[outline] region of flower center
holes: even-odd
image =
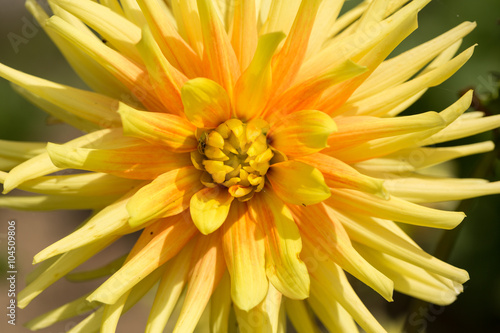
[[[195,167],[206,172],[201,176],[201,182],[208,187],[214,187],[219,184],[227,187],[230,194],[242,201],[249,200],[255,192],[261,191],[265,184],[265,175],[269,167],[274,154],[268,145],[266,135],[269,130],[269,124],[261,119],[255,119],[245,123],[238,119],[230,119],[211,130],[203,131],[199,137],[198,151],[191,152],[191,158]]]

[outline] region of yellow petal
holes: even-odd
[[[52,325],[58,322],[78,316],[88,312],[98,307],[100,305],[96,302],[92,303],[87,302],[85,298],[89,295],[87,294],[66,304],[37,317],[24,324],[24,326],[33,331],[42,329]]]
[[[311,293],[313,297],[321,303],[322,307],[329,308],[332,299],[337,301],[354,319],[366,332],[376,332],[385,333],[386,331],[377,321],[356,294],[342,269],[332,261],[321,261],[321,256],[317,257],[314,251],[314,247],[304,246],[304,257],[311,275],[312,282],[311,285]]]
[[[293,299],[303,299],[309,296],[309,275],[306,266],[299,257],[302,247],[302,243],[298,229],[289,210],[273,192],[268,187],[261,192],[255,195],[249,203],[253,215],[253,219],[259,222],[266,235],[265,239],[266,249],[266,272],[270,282],[284,295]]]
[[[270,283],[266,297],[260,304],[248,311],[242,310],[235,306],[234,308],[239,329],[241,333],[278,333],[280,310],[282,303],[282,294]]]
[[[450,288],[444,284],[434,276],[422,268],[412,265],[388,255],[361,245],[357,245],[356,247],[364,257],[390,278],[394,281],[395,289],[411,296],[440,306],[448,305],[455,301],[461,290],[454,288]]]
[[[353,212],[361,212],[368,215],[410,224],[445,229],[451,229],[457,226],[465,217],[464,212],[443,211],[411,203],[393,196],[389,200],[385,200],[357,191],[345,189],[332,189],[332,196],[336,200],[328,200],[327,204],[340,210],[349,210]]]
[[[78,266],[117,240],[119,237],[113,236],[92,243],[78,249],[72,250],[64,254],[45,270],[44,274],[42,274],[20,291],[17,297],[18,305],[19,308],[24,308],[37,296],[43,291],[58,280]]]
[[[197,0],[197,2],[203,38],[204,52],[204,62],[208,67],[213,79],[223,87],[231,96],[234,85],[240,74],[239,64],[224,27],[216,12],[212,1],[204,0]]]
[[[165,217],[176,215],[188,208],[191,197],[204,186],[198,181],[202,173],[193,167],[186,167],[165,173],[158,177],[151,183],[141,188],[130,200],[127,204],[127,209],[130,215],[129,223],[132,227],[136,227],[156,218]]]
[[[322,256],[325,261],[329,260],[335,263],[373,289],[386,299],[392,302],[393,282],[382,274],[366,261],[353,247],[347,233],[332,211],[323,204],[308,207],[292,206],[290,208],[300,229],[303,240],[310,243],[315,249],[316,256]]]
[[[75,148],[70,146],[48,143],[47,150],[52,161],[57,167],[64,168],[70,168],[107,173],[126,178],[135,179],[151,179],[171,170],[185,167],[191,165],[189,153],[179,154],[168,151],[160,146],[155,146],[147,144],[133,146],[133,147],[113,149],[99,149]]]
[[[230,100],[226,90],[213,81],[205,78],[197,78],[187,82],[181,89],[181,95],[185,113],[187,118],[196,126],[200,128],[214,128],[231,118],[231,111]]]
[[[327,142],[329,135],[338,129],[331,117],[321,111],[311,110],[304,110],[290,114],[283,118],[271,127],[268,138],[272,147],[284,153],[289,156],[305,155],[315,153],[327,147]]]
[[[172,11],[176,20],[179,33],[182,37],[191,47],[199,57],[202,57],[204,48],[200,17],[197,4],[197,0],[172,0]]]
[[[47,210],[45,211],[54,210],[60,210],[67,209],[71,210],[92,209],[100,209],[112,202],[117,198],[117,195],[105,196],[98,196],[81,199],[81,197],[58,195],[41,195],[39,196],[4,196],[0,197],[0,207],[21,210]]]
[[[209,327],[212,332],[228,333],[229,318],[232,307],[231,296],[231,282],[227,271],[222,278],[219,284],[213,293],[210,302],[210,322]]]
[[[307,301],[320,321],[325,325],[329,332],[353,332],[358,333],[359,330],[351,315],[334,299],[330,299],[326,300],[327,296],[322,298],[321,302],[315,295],[311,295]],[[321,303],[328,303],[327,307]]]
[[[235,55],[239,61],[241,71],[244,71],[248,67],[257,47],[257,43],[258,35],[256,21],[257,21],[256,12],[256,5],[255,0],[244,0],[234,2],[234,13],[232,25],[231,43],[235,53]]]
[[[189,152],[197,149],[198,142],[194,134],[196,127],[194,126],[184,118],[174,115],[162,113],[140,111],[120,102],[120,107],[119,112],[122,118],[124,135],[141,138],[155,144],[159,144],[166,147],[170,150],[178,152]]]
[[[4,183],[4,194],[9,192],[20,184],[28,180],[56,172],[62,170],[53,164],[48,154],[49,153],[43,153],[13,168],[7,176]],[[122,129],[118,129],[114,130],[103,130],[84,135],[65,144],[69,146],[80,147],[92,146],[104,142],[113,142],[118,138],[122,137]]]
[[[104,44],[80,31],[57,16],[53,16],[47,20],[47,27],[56,32],[76,46],[83,50],[96,61],[106,68],[129,89],[131,93],[135,96],[151,111],[167,111],[160,101],[156,98],[154,90],[151,86],[145,68],[141,67],[120,53],[110,48]]]
[[[131,196],[137,191],[137,188],[128,192],[122,197],[106,207],[93,216],[82,226],[69,235],[52,244],[37,254],[34,258],[35,263],[39,262],[57,255],[77,248],[88,244],[95,241],[103,240],[115,235],[122,235],[133,232],[127,222],[129,216],[126,208],[126,204]]]
[[[347,164],[333,157],[321,153],[317,153],[298,158],[297,160],[316,168],[322,173],[328,186],[332,188],[349,188],[374,194],[384,198],[388,197],[387,191],[384,187],[384,181],[380,179],[370,177],[363,174]]]
[[[390,255],[424,269],[429,272],[434,273],[457,282],[462,283],[468,280],[469,276],[467,272],[429,255],[413,242],[407,240],[396,232],[386,226],[391,222],[357,215],[341,214],[338,210],[335,214],[347,231],[351,240],[355,241],[359,244],[364,244],[382,253],[386,253]],[[399,232],[405,235],[403,231],[399,229]],[[393,225],[398,229],[397,225]]]
[[[186,296],[177,322],[173,332],[177,333],[192,332],[196,326],[215,289],[216,289],[226,270],[223,253],[221,245],[219,232],[215,232],[207,236],[199,238],[194,250],[192,259],[193,267],[187,290]]]
[[[129,57],[135,61],[140,61],[140,56],[135,46],[141,37],[141,32],[140,28],[122,16],[109,9],[104,6],[89,0],[82,0],[77,2],[66,0],[53,0],[54,3],[66,10],[80,19],[101,35],[105,39],[114,47],[123,54]]]
[[[316,15],[322,0],[310,0],[308,1],[302,1],[296,16],[292,27],[282,48],[273,60],[273,91],[278,92],[283,91],[290,86],[298,71],[302,64],[306,52],[310,34],[312,30]]]
[[[77,117],[85,120],[104,128],[118,127],[121,123],[116,112],[118,105],[118,101],[109,97],[92,92],[82,90],[59,84],[20,72],[4,65],[0,63],[0,76],[25,89],[31,93],[63,109],[67,112]],[[53,115],[57,116],[57,112]]]
[[[226,263],[231,279],[231,293],[233,302],[242,310],[248,311],[261,303],[267,293],[268,285],[265,268],[265,249],[262,231],[261,231],[256,222],[251,219],[246,203],[234,202],[228,216],[228,220],[223,227],[223,246]]]
[[[197,237],[195,236],[178,254],[167,263],[167,267],[161,279],[147,322],[145,333],[150,333],[163,331],[182,293],[187,282],[188,275],[191,264],[190,260]]]
[[[172,113],[181,116],[183,115],[183,109],[180,92],[182,86],[188,79],[185,75],[170,64],[160,49],[148,27],[144,27],[142,33],[142,38],[137,47],[148,70],[151,83],[156,92],[156,96],[160,99],[164,106]]]
[[[171,65],[185,74],[189,79],[201,75],[201,60],[196,53],[184,40],[176,29],[172,21],[166,14],[164,9],[157,0],[137,0],[145,17],[156,41],[163,54]],[[194,23],[192,18],[185,22],[189,22],[188,26]],[[179,25],[183,24],[183,21],[176,20]],[[197,19],[199,26],[199,19]]]
[[[318,203],[330,197],[330,190],[326,184],[323,176],[319,170],[307,164],[296,161],[287,161],[279,163],[273,164],[266,175],[271,184],[274,192],[283,200],[288,203],[299,205],[310,205]]]
[[[234,198],[225,187],[218,186],[213,188],[204,188],[193,195],[190,201],[190,211],[193,222],[200,231],[202,233],[206,235],[211,233],[218,229],[223,224],[227,217],[230,209],[231,203]]]
[[[287,315],[287,316],[292,323],[297,332],[298,333],[316,333],[320,332],[313,315],[306,305],[305,301],[300,301],[296,300],[286,299],[284,303]]]
[[[272,83],[272,76],[271,61],[276,49],[283,38],[285,37],[283,33],[277,32],[278,33],[267,34],[260,37],[255,53],[249,66],[243,73],[236,83],[234,94],[235,115],[240,119],[245,120],[249,120],[254,118],[261,114],[268,100]]]
[[[89,301],[97,301],[108,304],[113,304],[123,295],[129,290],[157,268],[176,255],[183,247],[196,233],[196,228],[192,225],[192,221],[184,214],[179,215],[159,221],[144,230],[138,242],[142,242],[144,244],[136,244],[127,261],[121,268],[93,292],[88,298]]]
[[[107,276],[111,275],[119,269],[123,264],[126,258],[126,255],[118,258],[101,267],[92,270],[86,271],[80,271],[66,275],[66,280],[73,282],[83,282],[96,279]]]

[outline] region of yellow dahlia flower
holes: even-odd
[[[468,22],[386,61],[396,46],[417,28],[417,14],[430,0],[367,0],[339,17],[343,0],[185,0],[49,0],[52,17],[33,0],[28,0],[25,5],[93,92],[55,83],[0,65],[0,75],[14,84],[16,90],[49,114],[87,133],[64,144],[1,141],[1,171],[5,194],[16,188],[37,195],[0,197],[1,207],[36,210],[65,209],[91,209],[94,213],[76,231],[35,255],[34,263],[41,263],[18,298],[18,306],[24,308],[42,291],[124,235],[142,231],[130,253],[95,272],[75,274],[81,279],[109,273],[107,280],[93,292],[31,321],[27,326],[36,330],[89,310],[89,315],[69,332],[114,332],[119,318],[158,282],[158,287],[145,332],[162,332],[169,319],[175,323],[174,332],[193,332],[199,323],[214,332],[284,332],[287,315],[298,332],[319,332],[319,320],[330,332],[356,332],[357,324],[367,332],[385,331],[353,291],[344,270],[390,301],[394,290],[440,305],[454,302],[469,274],[427,254],[395,222],[450,230],[461,222],[465,214],[431,208],[428,203],[462,199],[500,192],[500,184],[476,179],[460,179],[431,176],[421,170],[467,155],[493,150],[492,142],[450,147],[434,145],[500,127],[500,115],[486,118],[479,112],[464,113],[471,103],[471,91],[442,112],[427,112],[410,116],[398,116],[430,87],[438,85],[460,68],[472,56],[473,46],[455,56],[463,38],[476,24]],[[67,168],[84,172],[55,174]]]

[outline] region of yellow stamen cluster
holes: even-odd
[[[242,201],[250,200],[255,192],[261,191],[265,184],[265,175],[269,167],[274,154],[273,150],[268,145],[266,136],[270,125],[262,119],[255,119],[245,123],[238,119],[229,119],[213,130],[201,131],[198,138],[198,151],[191,152],[191,158],[195,167],[204,171],[200,181],[207,187],[214,187],[219,184],[227,187],[230,194]]]

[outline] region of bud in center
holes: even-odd
[[[198,169],[205,171],[201,178],[201,182],[208,187],[214,187],[219,184],[227,187],[230,194],[242,201],[250,200],[255,192],[261,191],[265,184],[265,175],[270,165],[270,161],[275,155],[268,145],[266,135],[269,130],[269,124],[261,119],[255,119],[245,123],[238,119],[229,119],[212,130],[202,131],[198,138],[198,151],[192,152],[191,156],[194,166]]]

